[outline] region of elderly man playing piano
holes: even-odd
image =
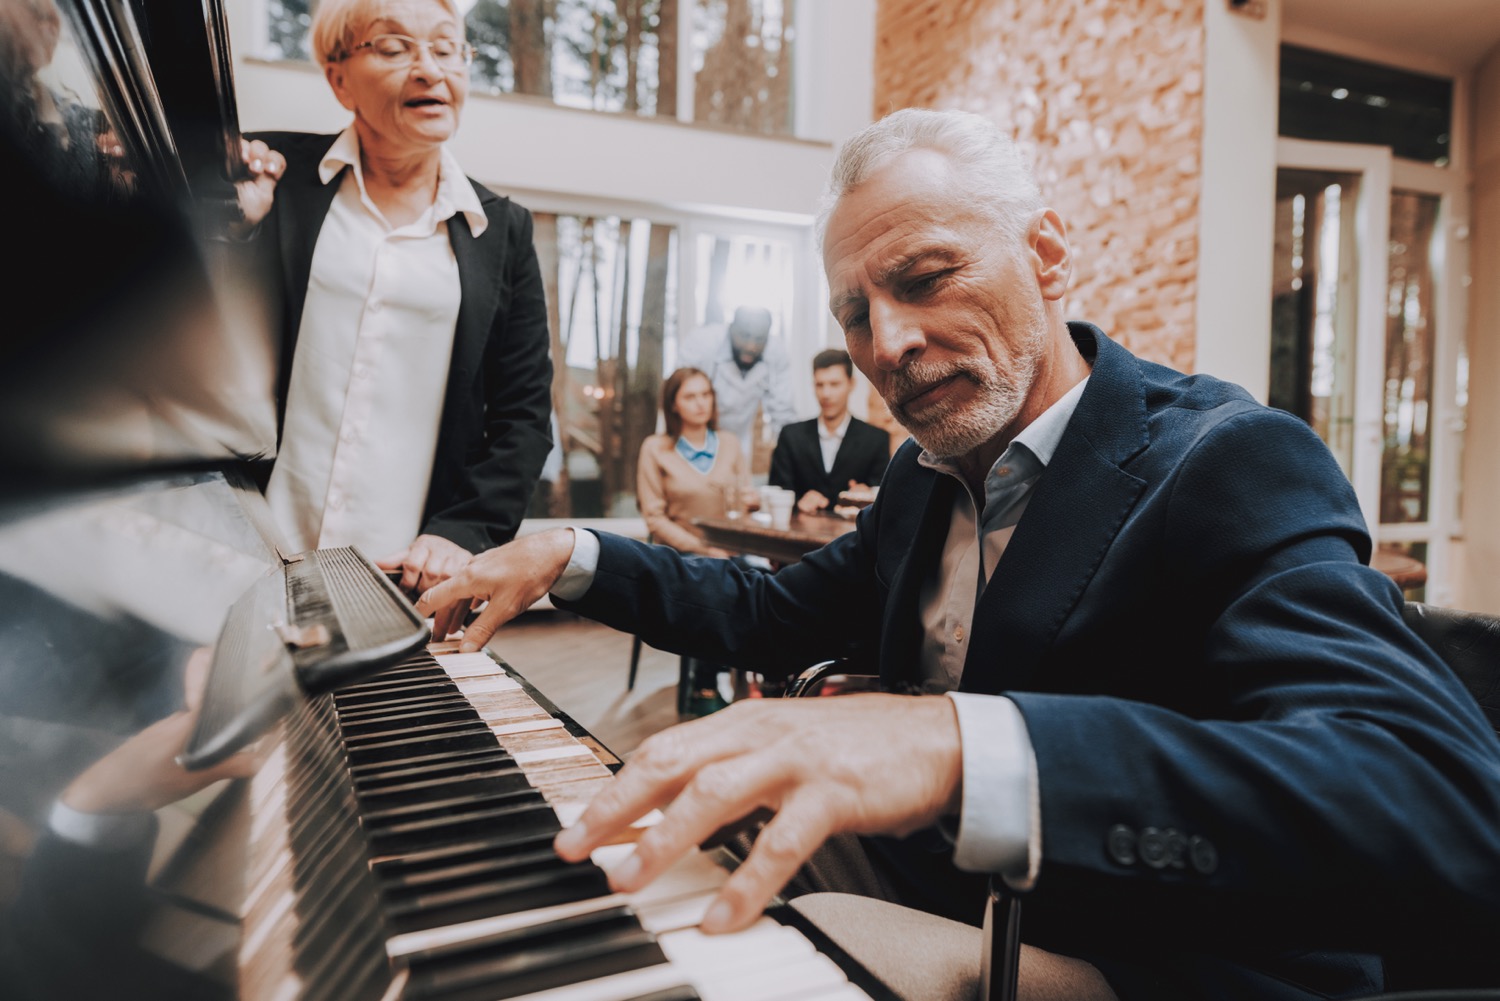
[[[770,671],[853,654],[876,660],[887,693],[745,704],[652,737],[556,846],[564,857],[581,858],[653,807],[664,812],[610,879],[625,891],[641,886],[724,825],[764,808],[774,814],[704,920],[709,932],[745,926],[832,834],[860,834],[883,884],[898,902],[964,921],[978,921],[989,873],[1025,894],[1021,996],[1070,998],[1357,997],[1383,989],[1383,953],[1474,933],[1500,918],[1500,744],[1468,692],[1401,619],[1402,595],[1367,562],[1372,547],[1350,486],[1306,425],[1209,376],[1188,376],[1136,358],[1095,326],[1063,320],[1072,263],[1064,222],[1045,205],[1015,147],[983,118],[909,109],[872,125],[840,150],[820,225],[832,307],[854,359],[910,433],[856,531],[772,576],[579,530],[540,534],[483,555],[421,600],[429,612],[470,596],[490,601],[465,640],[474,649],[541,594],[660,647]]]

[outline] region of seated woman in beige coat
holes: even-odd
[[[662,407],[666,432],[646,438],[640,449],[636,484],[638,505],[653,541],[683,552],[729,559],[733,554],[707,543],[692,519],[723,516],[730,502],[741,508],[750,503],[748,460],[734,434],[718,431],[715,393],[707,375],[697,368],[678,368],[663,382]],[[718,676],[726,667],[685,657],[679,695],[679,713],[701,716],[726,704],[718,689]]]

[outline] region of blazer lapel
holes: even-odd
[[[448,399],[457,399],[473,381],[480,366],[492,321],[499,304],[502,280],[507,270],[504,215],[491,211],[491,204],[500,199],[492,193],[481,191],[481,201],[490,222],[482,235],[475,238],[464,214],[458,213],[448,220],[449,237],[458,268],[462,293],[452,352],[447,389]]]
[[[921,516],[904,558],[899,564],[892,581],[882,628],[880,652],[880,675],[884,688],[895,691],[919,687],[922,682],[921,654],[922,628],[919,605],[922,585],[940,558],[951,517],[957,481],[946,475],[927,473],[929,483],[925,498],[921,497],[919,487],[912,503],[921,504]]]
[[[1086,356],[1097,345],[1092,375],[1052,461],[1044,472],[986,590],[977,602],[960,690],[989,694],[1025,687],[1085,589],[1141,493],[1145,483],[1120,467],[1148,444],[1142,375],[1137,360],[1091,325],[1070,323],[1070,329]]]
[[[299,158],[295,165],[289,160],[287,172],[278,184],[275,196],[277,253],[280,259],[283,320],[277,391],[277,424],[278,444],[283,427],[293,359],[309,284],[312,259],[320,231],[341,182],[337,177],[324,185],[317,170],[321,160],[337,137],[328,135],[327,141],[311,150],[310,160]]]
[[[287,291],[287,309],[289,334],[294,343],[302,314],[309,283],[312,259],[320,231],[342,180],[339,176],[324,184],[319,177],[318,165],[336,137],[328,137],[328,145],[318,149],[311,162],[294,176],[290,174],[278,184],[275,197],[282,211],[277,215],[293,222],[280,228],[280,251],[283,268],[283,286]]]

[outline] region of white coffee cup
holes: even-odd
[[[781,489],[777,491],[770,499],[769,505],[772,526],[779,529],[785,529],[789,528],[792,513],[795,507],[795,495],[793,491]]]

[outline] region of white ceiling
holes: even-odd
[[[1458,71],[1471,69],[1500,44],[1500,0],[1283,0],[1282,26],[1351,39],[1389,52],[1410,54],[1419,61],[1445,64]]]

